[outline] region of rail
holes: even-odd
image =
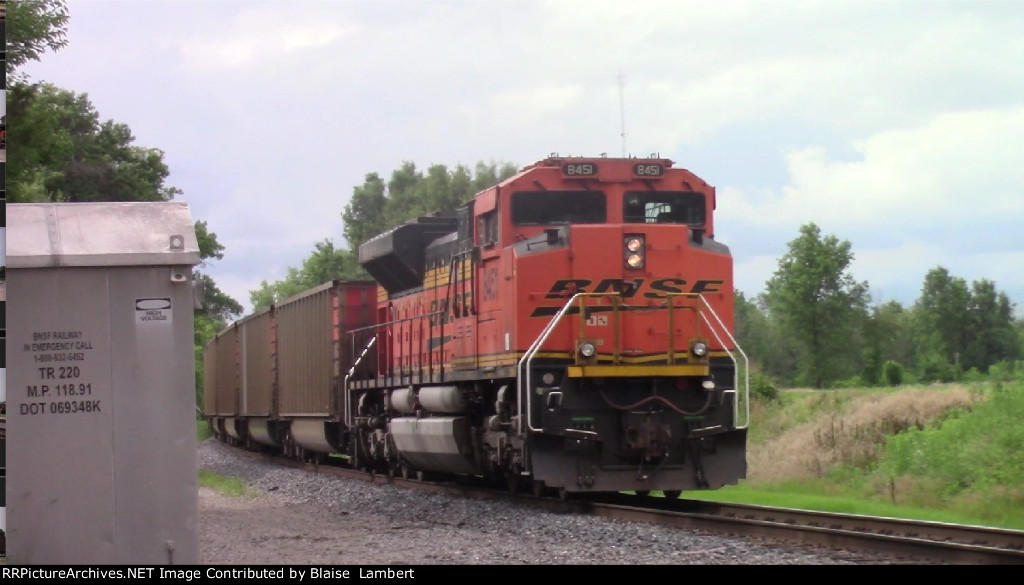
[[[696,309],[698,314],[733,363],[733,387],[724,392],[733,394],[733,419],[737,429],[749,427],[750,415],[749,384],[749,360],[732,335],[703,295],[696,293],[670,293],[666,295],[669,327],[669,351],[670,361],[674,359],[673,316],[676,309],[695,309],[691,307],[678,306],[674,303],[677,298],[698,299],[703,307]],[[527,431],[538,432],[543,429],[534,426],[532,418],[532,363],[537,354],[574,303],[580,302],[580,316],[586,316],[585,298],[590,297],[606,297],[612,300],[613,327],[617,333],[620,329],[619,320],[622,307],[630,307],[621,303],[621,295],[616,292],[600,293],[575,293],[556,313],[522,356],[517,365],[517,432],[522,435],[524,420]],[[614,342],[614,359],[619,359],[618,334]],[[741,368],[744,377],[741,388],[739,377]],[[744,418],[740,419],[740,405],[742,401]],[[715,322],[710,321],[705,312],[711,315]],[[720,332],[724,333],[729,343],[724,340]],[[742,367],[737,357],[742,357]],[[526,413],[523,417],[524,401]],[[740,387],[742,396],[737,392]]]

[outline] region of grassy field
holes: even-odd
[[[778,400],[754,402],[748,454],[748,477],[738,485],[711,492],[686,492],[683,497],[839,512],[1024,529],[1024,381],[1007,382],[981,382],[878,389],[792,390],[781,392]]]
[[[739,484],[714,491],[686,492],[682,497],[859,514],[909,518],[1000,527],[1024,530],[1024,382],[983,382],[889,388],[823,390],[783,390],[777,400],[758,400],[753,404],[748,453],[748,477]],[[201,475],[199,484],[243,494],[244,486],[219,477]],[[201,441],[210,435],[205,421],[197,423],[197,436]]]

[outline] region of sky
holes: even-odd
[[[285,277],[288,267],[299,267],[323,239],[345,248],[341,212],[368,172],[387,178],[407,160],[423,171],[434,164],[475,166],[478,161],[527,165],[550,155],[641,156],[656,153],[699,175],[717,189],[716,239],[731,248],[736,288],[751,298],[762,291],[803,224],[815,223],[823,234],[852,244],[852,278],[867,283],[874,302],[914,303],[928,271],[941,266],[968,283],[986,278],[1011,297],[1021,315],[1024,292],[1024,1],[726,0],[719,2],[565,0],[179,1],[70,0],[69,46],[22,68],[32,79],[88,95],[101,117],[130,125],[139,146],[160,148],[171,171],[168,182],[225,247],[224,257],[201,268],[249,311],[249,291]]]

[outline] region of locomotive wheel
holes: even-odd
[[[681,496],[682,490],[664,490],[664,494],[665,498],[672,499],[677,499]]]
[[[512,495],[516,495],[519,493],[521,486],[521,479],[518,473],[510,470],[506,472],[507,485],[509,493]]]
[[[352,468],[358,470],[362,468],[363,464],[359,456],[359,447],[357,442],[353,441],[351,445],[349,450],[348,457],[349,463]]]
[[[567,489],[568,488],[562,487],[558,489],[558,496],[561,501],[567,501],[569,498],[569,493]]]
[[[537,497],[542,497],[544,494],[546,486],[542,480],[532,480],[532,488],[533,494]]]
[[[405,480],[409,480],[412,473],[408,465],[403,463],[400,467],[401,476]]]

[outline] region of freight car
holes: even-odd
[[[416,218],[360,245],[359,260],[374,282],[334,282],[282,302],[223,331],[206,348],[207,413],[219,438],[279,449],[301,458],[341,452],[352,466],[375,472],[481,478],[538,493],[662,492],[673,497],[685,490],[718,488],[745,478],[749,399],[745,356],[733,338],[733,266],[729,248],[714,238],[715,188],[666,158],[562,157],[551,155],[481,193],[453,213]],[[317,298],[315,311],[294,308]]]

